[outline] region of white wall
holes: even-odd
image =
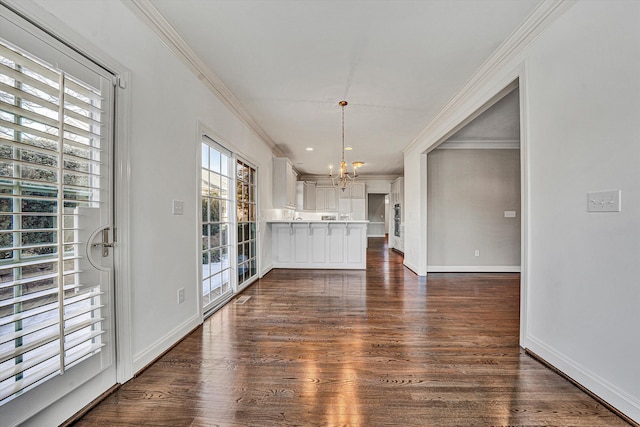
[[[636,1],[581,1],[569,8],[540,36],[521,53],[500,64],[459,102],[458,112],[472,111],[515,78],[519,77],[525,148],[525,230],[528,240],[524,275],[523,312],[526,323],[522,343],[636,421],[640,422],[640,365],[637,361],[640,350],[640,288],[637,281],[640,276],[640,182],[638,175],[640,151],[640,3]],[[407,206],[405,263],[422,268],[426,263],[426,249],[422,245],[426,220],[425,200],[407,201]],[[426,192],[424,151],[446,135],[447,129],[434,126],[433,131],[405,152],[405,186]],[[586,213],[587,191],[622,189],[622,213]]]
[[[506,149],[436,149],[428,154],[427,177],[428,272],[443,271],[450,272],[471,271],[520,272],[520,150]],[[516,217],[505,218],[504,211],[516,211]],[[477,249],[480,255],[475,255]]]
[[[200,144],[198,129],[199,123],[214,131],[220,143],[241,154],[259,167],[260,208],[271,209],[271,151],[260,139],[233,115],[122,1],[38,0],[38,4],[52,15],[46,19],[59,25],[57,19],[84,38],[83,43],[92,45],[127,68],[131,76],[127,84],[131,102],[129,119],[130,205],[120,208],[130,210],[130,235],[119,238],[128,241],[130,252],[130,295],[126,295],[131,305],[131,350],[129,355],[134,373],[145,366],[202,321],[198,302],[199,284],[197,272],[199,255],[198,236],[197,160]],[[171,215],[171,199],[184,200],[184,216]],[[178,288],[185,288],[185,303],[178,305],[176,296]],[[71,406],[62,420],[76,412]]]

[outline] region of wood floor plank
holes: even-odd
[[[369,239],[367,271],[274,270],[242,293],[252,297],[244,304],[228,304],[142,374],[127,383],[79,420],[77,426],[316,426],[624,426],[628,424],[579,389],[526,354],[518,345],[519,323],[519,274],[430,274],[427,279],[418,277],[402,265],[402,257],[388,249],[384,239]]]

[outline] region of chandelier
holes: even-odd
[[[330,177],[333,187],[341,189],[343,192],[347,188],[351,188],[357,177],[357,168],[363,166],[364,162],[357,161],[352,163],[353,168],[353,172],[349,173],[347,169],[347,164],[345,160],[345,148],[344,137],[345,133],[344,131],[345,127],[344,114],[344,109],[348,102],[343,100],[343,101],[338,102],[342,109],[342,154],[339,173],[336,177],[333,174],[333,166],[330,164]]]

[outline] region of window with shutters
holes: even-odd
[[[99,205],[102,110],[101,91],[0,40],[0,405],[5,403],[41,382],[61,374],[74,365],[98,353],[103,346],[103,302],[100,285],[81,282],[79,210]]]

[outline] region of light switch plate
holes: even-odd
[[[172,214],[175,215],[183,215],[184,211],[184,202],[181,200],[173,200],[172,203]]]
[[[516,211],[504,211],[504,217],[507,218],[515,218],[516,216]]]
[[[588,212],[621,212],[621,190],[613,190],[611,191],[588,192],[587,209]]]

